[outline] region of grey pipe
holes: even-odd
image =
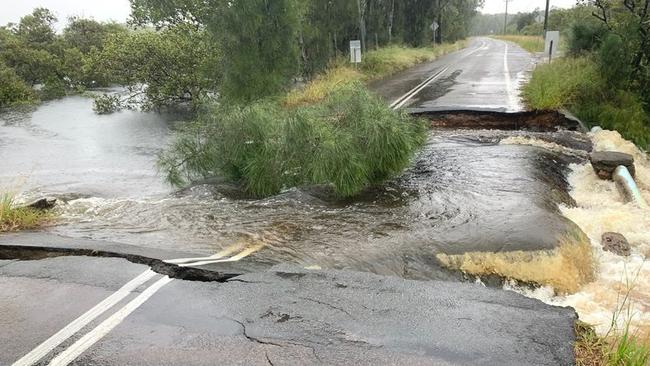
[[[629,171],[626,167],[621,165],[616,168],[613,174],[612,179],[616,182],[617,186],[622,192],[626,198],[630,201],[634,201],[639,207],[646,209],[648,208],[648,206]]]

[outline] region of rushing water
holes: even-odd
[[[150,113],[125,112],[99,117],[92,112],[90,100],[77,96],[39,106],[36,110],[9,113],[0,117],[1,184],[18,186],[25,198],[53,194],[65,202],[59,207],[64,221],[50,230],[60,235],[108,240],[148,247],[175,249],[210,254],[235,243],[262,244],[263,248],[247,259],[252,263],[270,264],[285,261],[311,266],[355,269],[414,278],[439,278],[446,275],[436,267],[436,252],[495,251],[529,250],[554,247],[558,235],[572,225],[560,214],[559,205],[572,203],[565,177],[569,163],[584,161],[584,151],[571,149],[586,146],[581,135],[570,132],[535,134],[519,132],[433,130],[425,147],[411,167],[401,177],[369,191],[353,201],[342,202],[333,198],[327,189],[320,187],[288,190],[274,197],[258,200],[232,199],[233,186],[204,184],[173,192],[155,172],[156,155],[169,143],[174,119]],[[559,147],[557,151],[526,145],[498,144],[503,139],[527,139],[535,136]],[[576,152],[569,155],[562,148]]]
[[[602,335],[611,330],[614,321],[614,331],[621,331],[628,322],[633,330],[637,331],[642,338],[650,336],[650,266],[647,259],[650,254],[650,210],[639,208],[635,203],[626,203],[613,182],[600,180],[588,163],[572,164],[569,179],[571,187],[570,195],[576,200],[576,206],[562,205],[561,210],[563,214],[577,224],[590,238],[598,266],[597,280],[586,285],[577,293],[567,296],[556,297],[552,288],[541,288],[533,291],[515,288],[527,295],[536,297],[553,304],[574,307],[583,321],[594,325]],[[636,181],[646,201],[650,200],[650,159],[630,142],[623,139],[616,131],[601,131],[589,134],[593,141],[594,151],[616,151],[628,153],[635,157]],[[605,232],[617,232],[625,235],[631,246],[631,256],[621,257],[609,252],[603,251],[601,244],[601,235]]]
[[[178,191],[172,190],[155,171],[156,155],[167,146],[174,134],[175,116],[127,111],[105,116],[93,114],[91,100],[81,97],[69,97],[33,108],[0,114],[0,187],[18,192],[23,200],[49,195],[60,198],[61,222],[48,230],[61,235],[107,240],[154,248],[163,248],[210,254],[234,244],[260,249],[244,260],[253,267],[287,261],[307,266],[353,269],[420,279],[452,277],[437,265],[436,253],[450,253],[551,249],[560,235],[577,224],[591,238],[599,266],[598,279],[571,296],[557,297],[551,288],[517,290],[555,304],[574,306],[583,320],[599,325],[599,331],[605,332],[629,280],[637,279],[632,292],[634,326],[649,328],[650,285],[646,282],[650,269],[645,260],[650,253],[650,213],[622,201],[613,183],[598,180],[585,159],[593,144],[596,150],[615,150],[634,154],[637,162],[637,179],[643,195],[650,201],[650,165],[646,156],[615,133],[606,130],[589,136],[571,132],[535,133],[516,131],[456,130],[432,130],[426,146],[403,175],[350,201],[335,200],[325,187],[312,187],[287,190],[276,196],[259,200],[237,199],[236,188],[223,184],[200,184]],[[621,232],[631,241],[633,255],[627,259],[601,250],[600,235],[607,230]]]

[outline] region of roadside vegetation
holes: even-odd
[[[574,347],[576,358],[576,365],[581,366],[647,366],[650,362],[650,329],[632,329],[631,320],[635,315],[632,309],[631,292],[638,281],[644,281],[637,275],[619,295],[619,303],[612,315],[611,323],[607,332],[601,336],[596,333],[593,327],[588,324],[578,321],[575,326],[576,340]]]
[[[579,6],[569,9],[553,9],[549,17],[549,30],[560,30],[562,38],[566,40],[566,56],[548,64],[542,63],[534,70],[531,80],[523,89],[523,96],[530,109],[568,109],[589,126],[600,126],[606,129],[616,130],[643,149],[648,150],[650,139],[650,14],[647,10],[648,1],[630,2],[615,2],[603,0],[580,1]],[[512,17],[507,28],[508,35],[495,37],[516,42],[526,49],[534,49],[533,40],[543,31],[538,12],[516,14]],[[488,15],[481,15],[475,20],[474,31],[503,32],[503,23],[498,24],[498,18]]]
[[[515,43],[521,47],[529,52],[534,53],[544,52],[544,40],[541,36],[527,35],[501,35],[492,37],[494,38]]]
[[[402,171],[409,163],[412,156],[424,141],[426,125],[404,113],[390,110],[384,101],[373,95],[358,81],[338,88],[319,103],[289,109],[276,100],[264,99],[244,106],[236,105],[215,106],[190,127],[161,158],[160,165],[171,184],[180,185],[202,178],[220,176],[239,184],[250,196],[261,197],[273,195],[288,187],[318,184],[331,185],[339,196],[346,197],[357,194],[367,186],[378,183]]]
[[[15,200],[13,195],[9,193],[0,193],[0,233],[34,229],[39,228],[49,223],[53,219],[52,214],[42,210],[16,206]]]

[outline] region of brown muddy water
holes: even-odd
[[[0,187],[19,193],[22,200],[52,195],[60,199],[61,222],[48,231],[65,236],[107,240],[146,247],[172,249],[208,254],[239,244],[259,247],[242,262],[252,268],[288,261],[308,267],[351,269],[415,279],[450,279],[458,277],[440,266],[435,254],[442,253],[533,251],[555,247],[559,237],[576,227],[571,218],[595,241],[601,228],[591,230],[577,218],[570,212],[582,209],[583,199],[576,174],[586,174],[586,158],[594,137],[571,131],[541,132],[437,128],[432,130],[426,145],[402,175],[349,201],[335,200],[324,187],[291,188],[271,198],[255,200],[237,198],[236,188],[223,184],[199,184],[177,191],[165,184],[155,167],[156,156],[172,139],[179,116],[128,111],[104,116],[95,115],[91,110],[92,100],[81,97],[67,97],[32,109],[6,112],[0,116]],[[578,304],[546,293],[546,301],[564,304]],[[538,292],[529,296],[544,297]]]
[[[201,184],[175,192],[165,184],[155,169],[156,155],[168,144],[173,133],[173,119],[155,114],[125,112],[99,117],[91,111],[89,99],[71,97],[41,106],[34,111],[10,113],[3,116],[0,130],[1,180],[5,186],[19,181],[24,197],[57,196],[65,202],[60,208],[64,222],[50,230],[61,235],[114,241],[148,247],[186,250],[209,254],[240,241],[261,241],[265,247],[251,256],[247,261],[268,264],[287,261],[312,266],[353,269],[413,278],[438,278],[442,272],[436,269],[435,253],[442,252],[535,250],[554,247],[557,238],[569,224],[557,208],[562,204],[571,204],[566,177],[569,163],[582,160],[583,153],[566,154],[533,146],[498,144],[502,139],[536,135],[518,131],[432,130],[428,142],[411,167],[401,176],[350,201],[344,202],[335,199],[322,187],[290,189],[276,196],[259,200],[232,198],[233,186]],[[584,147],[583,136],[572,132],[539,133],[540,138]]]

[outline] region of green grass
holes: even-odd
[[[25,230],[35,229],[43,226],[50,222],[52,218],[51,214],[45,211],[22,207],[16,207],[14,196],[8,193],[0,193],[0,232],[11,232]]]
[[[529,52],[533,53],[544,52],[544,39],[539,36],[515,35],[501,35],[499,36],[493,36],[492,38],[498,39],[515,43],[521,47]]]
[[[432,61],[444,55],[461,49],[466,47],[467,41],[457,41],[459,42],[441,44],[434,47],[418,48],[412,48],[396,45],[385,47],[375,50],[366,53],[361,64],[361,70],[365,77],[370,80],[379,79],[389,76],[412,67],[420,63]]]
[[[574,347],[576,358],[576,364],[579,366],[646,366],[650,360],[650,349],[647,344],[642,342],[629,331],[629,326],[623,333],[616,335],[609,335],[605,337],[601,337],[596,334],[593,328],[587,324],[578,321],[576,324],[576,342]]]
[[[352,83],[370,81],[384,78],[417,65],[417,64],[434,60],[441,56],[461,49],[466,46],[467,41],[459,41],[454,43],[450,43],[424,48],[411,48],[394,45],[367,52],[363,57],[363,61],[358,69],[351,65],[347,59],[340,59],[333,62],[327,70],[310,81],[304,88],[294,90],[288,93],[284,99],[284,105],[291,108],[316,103],[323,100],[326,96],[340,88]]]
[[[401,172],[424,141],[427,126],[422,122],[413,119],[404,112],[391,110],[384,101],[367,90],[361,82],[357,81],[338,88],[318,103],[288,109],[278,100],[265,100],[245,106],[216,106],[189,128],[161,158],[159,163],[169,182],[175,185],[182,185],[197,179],[220,176],[240,185],[250,196],[263,197],[279,193],[282,189],[304,185],[322,184],[331,186],[338,196],[347,197],[355,195],[367,187],[379,183]]]
[[[650,332],[646,329],[640,329],[634,332],[631,328],[631,320],[634,314],[631,299],[631,293],[638,280],[645,280],[638,277],[640,272],[637,273],[634,279],[626,283],[626,290],[621,294],[619,293],[619,304],[613,313],[609,329],[604,336],[598,336],[592,327],[587,324],[580,322],[576,322],[576,342],[574,348],[576,356],[576,362],[578,366],[647,366],[650,362]],[[622,322],[622,330],[617,326]]]
[[[623,137],[634,142],[642,148],[647,149],[650,142],[650,118],[646,112],[640,98],[631,92],[624,90],[617,90],[606,83],[601,75],[597,63],[589,57],[560,58],[550,64],[541,64],[534,70],[531,80],[523,89],[523,97],[528,106],[533,109],[558,109],[565,108],[571,111],[590,127],[598,125],[606,129],[619,131]]]

